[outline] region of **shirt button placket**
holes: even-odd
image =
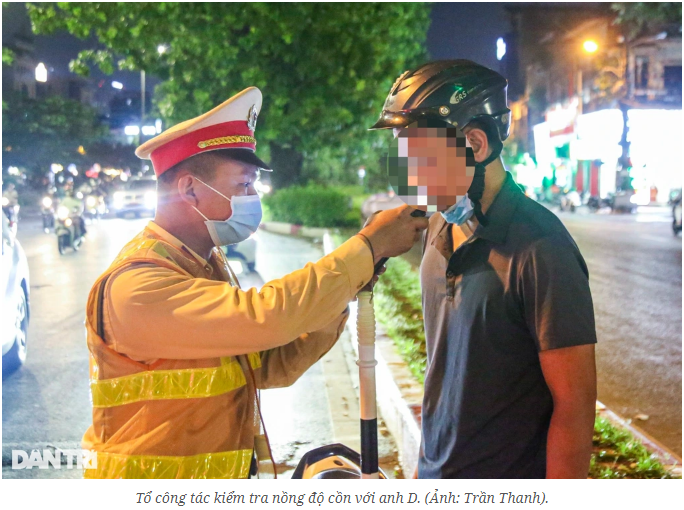
[[[455,293],[455,284],[456,276],[453,272],[449,270],[446,274],[446,295],[448,300],[453,300]]]

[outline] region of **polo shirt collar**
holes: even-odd
[[[506,172],[506,178],[500,190],[486,214],[489,221],[488,226],[478,225],[474,233],[475,236],[481,238],[500,244],[504,243],[506,240],[507,233],[520,199],[523,195],[522,191],[515,182],[509,172]]]

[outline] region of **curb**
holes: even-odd
[[[609,421],[615,426],[628,432],[644,445],[643,446],[655,456],[662,465],[678,476],[682,476],[682,459],[660,442],[645,432],[628,420],[622,417],[605,406],[602,402],[597,401],[596,405],[597,415],[604,418]]]
[[[297,235],[309,238],[320,238],[329,233],[329,229],[325,228],[307,227],[281,222],[262,222],[260,228],[273,233],[289,235]]]

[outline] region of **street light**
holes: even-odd
[[[505,56],[507,48],[504,39],[500,37],[501,38],[498,38],[496,43],[497,47],[497,51],[496,54],[497,60],[501,61],[504,56]]]
[[[590,53],[595,53],[598,49],[598,45],[595,41],[591,40],[586,40],[583,44],[583,48],[585,52]]]
[[[582,115],[583,111],[584,96],[583,75],[583,71],[576,56],[575,63],[577,67],[576,75],[577,85],[577,90],[579,99],[578,110],[578,114]],[[582,46],[584,51],[589,54],[594,54],[598,49],[598,45],[593,39],[588,39],[584,41]]]
[[[36,66],[35,71],[35,77],[36,81],[44,83],[47,81],[47,69],[44,63],[41,62]]]
[[[159,44],[161,45],[158,45],[157,50],[159,54],[160,55],[164,54],[167,50],[168,48],[169,47],[163,44]]]

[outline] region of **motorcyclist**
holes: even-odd
[[[87,232],[83,215],[84,211],[84,206],[83,201],[77,198],[73,190],[67,190],[66,195],[61,201],[59,205],[66,207],[69,211],[69,215],[78,227],[77,237],[85,236]]]

